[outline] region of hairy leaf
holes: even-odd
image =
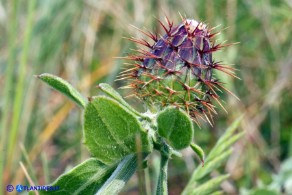
[[[93,156],[106,164],[111,164],[120,160],[129,154],[137,153],[137,148],[141,148],[140,151],[143,152],[148,153],[152,151],[152,144],[147,134],[140,124],[136,117],[125,109],[116,101],[107,97],[99,96],[92,99],[86,106],[84,114],[84,142],[87,147]]]
[[[179,109],[173,107],[169,107],[159,113],[157,120],[158,128],[158,132],[161,136],[166,138],[170,145],[176,149],[181,149],[185,148],[189,146],[193,138],[194,133],[193,124],[191,120],[187,114],[183,111]]]
[[[95,158],[91,158],[80,164],[68,172],[60,176],[56,181],[51,184],[51,186],[59,186],[59,190],[51,191],[39,191],[39,194],[52,194],[56,195],[71,194],[79,195],[84,194],[95,194],[97,191],[103,184],[108,179],[115,169],[117,165],[106,165]]]
[[[205,156],[204,152],[202,148],[196,144],[191,143],[193,144],[190,145],[194,152],[199,156],[200,160],[204,163],[204,160]]]
[[[134,155],[128,155],[120,162],[118,166],[107,181],[106,181],[98,191],[96,194],[98,195],[117,194],[120,192],[125,185],[126,183],[131,177],[134,173],[137,167],[137,157]]]
[[[62,93],[68,97],[76,103],[81,107],[84,108],[86,105],[87,101],[71,84],[61,78],[51,74],[46,73],[36,76],[53,88]]]
[[[139,116],[142,114],[138,112],[134,109],[124,100],[120,94],[116,91],[108,84],[104,83],[100,83],[98,86],[99,89],[105,93],[118,102],[126,108],[131,112]]]

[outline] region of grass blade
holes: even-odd
[[[18,79],[16,85],[16,89],[15,98],[13,104],[13,115],[11,124],[7,154],[7,166],[6,168],[9,172],[11,165],[12,167],[12,162],[14,155],[14,151],[16,143],[18,131],[19,131],[19,124],[21,116],[22,111],[22,107],[24,95],[25,81],[25,77],[27,73],[27,64],[29,45],[31,37],[33,26],[33,22],[35,10],[36,0],[31,0],[28,4],[28,17],[26,27],[24,34],[24,38],[22,51],[20,60],[19,69]]]

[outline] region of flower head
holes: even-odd
[[[160,21],[159,22],[166,33],[160,37],[150,32],[140,31],[145,35],[151,38],[154,43],[152,44],[143,39],[142,40],[131,38],[128,39],[146,47],[148,49],[138,49],[136,54],[127,56],[126,58],[133,61],[130,68],[122,72],[121,79],[128,80],[128,85],[124,88],[131,88],[134,95],[150,105],[159,108],[171,105],[178,107],[186,111],[196,123],[198,118],[206,119],[212,125],[212,114],[216,114],[215,107],[212,102],[214,100],[225,110],[220,101],[218,91],[225,90],[232,94],[230,91],[225,88],[219,80],[214,77],[213,70],[216,69],[236,78],[233,68],[219,62],[215,62],[212,58],[212,53],[228,45],[216,44],[213,39],[219,32],[212,33],[213,29],[208,29],[207,25],[192,19],[183,19],[182,23],[176,26],[166,18],[167,26]]]

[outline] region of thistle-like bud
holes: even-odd
[[[206,119],[212,125],[212,113],[216,115],[215,106],[211,103],[214,99],[225,110],[221,103],[217,93],[223,89],[231,93],[230,91],[223,87],[221,82],[214,77],[213,70],[216,69],[235,77],[234,69],[219,62],[215,62],[212,58],[212,53],[228,45],[214,44],[213,38],[218,32],[212,34],[212,29],[208,29],[207,25],[201,22],[189,19],[184,19],[180,25],[174,27],[172,23],[166,17],[167,25],[164,25],[160,20],[159,22],[165,31],[164,35],[160,37],[150,32],[145,32],[140,30],[143,34],[151,38],[155,43],[151,44],[143,39],[140,40],[133,38],[128,39],[147,47],[147,50],[141,49],[137,49],[138,55],[132,55],[125,57],[135,62],[131,64],[132,67],[121,73],[121,79],[126,79],[130,83],[124,87],[133,89],[134,95],[141,99],[149,105],[160,108],[171,105],[178,107],[186,111],[196,123],[198,118]]]

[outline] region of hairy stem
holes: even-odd
[[[162,154],[161,157],[160,172],[158,180],[157,188],[156,193],[158,195],[166,195],[168,194],[167,179],[167,173],[169,157]]]

